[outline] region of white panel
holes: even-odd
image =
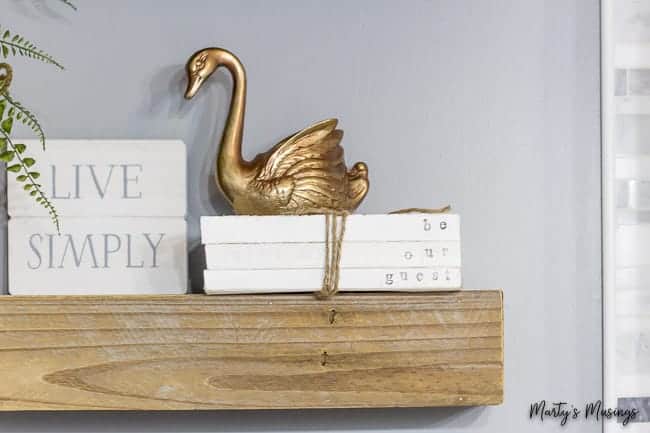
[[[643,210],[650,210],[650,181],[642,181],[630,180],[628,183],[627,205],[630,209]]]
[[[9,223],[9,290],[12,295],[98,294],[181,294],[187,291],[187,267],[186,222],[180,217],[168,217],[78,218],[68,217],[63,220],[62,233],[58,236],[48,218],[13,218]]]
[[[650,267],[639,267],[619,268],[615,270],[615,283],[618,291],[624,291],[633,290],[640,291],[645,289],[645,291],[650,293]],[[617,295],[617,303],[618,303],[620,295]]]
[[[615,68],[626,69],[650,69],[650,44],[646,43],[639,43],[635,44],[615,44]]]
[[[616,158],[616,164],[615,168],[616,172],[616,179],[650,180],[650,156],[629,155],[627,156],[620,156]]]
[[[186,154],[184,142],[176,140],[47,140],[47,151],[38,153],[35,169],[42,174],[38,181],[42,186],[43,192],[53,202],[60,216],[186,216]],[[47,216],[47,212],[24,191],[21,183],[12,181],[8,183],[9,216]],[[32,140],[19,140],[27,144],[32,153],[40,148],[40,144]]]
[[[615,98],[615,113],[629,115],[646,115],[650,114],[650,96],[619,96]]]
[[[623,225],[618,227],[617,231],[616,254],[616,267],[630,267],[650,264],[650,225]]]
[[[646,390],[650,388],[650,375],[641,375],[636,374],[632,375],[620,375],[618,378],[617,387],[618,391],[621,395],[634,396],[646,396]],[[647,432],[649,426],[645,426]]]

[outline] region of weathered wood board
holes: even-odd
[[[410,294],[341,294],[328,301],[317,300],[311,295],[232,296],[210,297],[204,295],[96,297],[0,297],[0,368],[4,375],[0,389],[0,410],[149,410],[383,407],[493,405],[503,402],[503,307],[501,290]]]

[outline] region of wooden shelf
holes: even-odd
[[[501,290],[438,293],[404,294],[341,294],[328,301],[316,300],[312,295],[226,296],[183,295],[179,296],[0,297],[0,363],[3,377],[0,389],[0,410],[169,410],[441,406],[494,405],[503,401],[503,306]]]

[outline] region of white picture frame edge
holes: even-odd
[[[615,183],[614,120],[615,115],[614,91],[615,87],[614,78],[614,59],[612,45],[613,23],[613,7],[612,0],[602,0],[601,5],[601,30],[600,35],[601,57],[601,139],[602,237],[601,245],[602,255],[602,325],[603,399],[604,407],[617,407],[617,400],[615,384],[616,360],[615,344],[616,336],[615,316],[616,312],[615,297],[615,274],[616,270],[615,245],[615,230],[616,226],[615,203]],[[620,425],[615,422],[605,422],[603,426],[604,433],[620,432]]]

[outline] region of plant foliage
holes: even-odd
[[[36,181],[41,175],[35,167],[36,160],[26,154],[27,146],[22,143],[15,143],[11,135],[14,123],[21,123],[32,130],[39,140],[44,151],[46,140],[45,134],[36,116],[8,93],[12,78],[12,67],[6,63],[0,63],[0,70],[5,74],[0,76],[0,162],[6,163],[8,172],[16,175],[15,180],[23,185],[23,190],[48,211],[58,233],[60,233],[60,225],[59,216],[56,209],[43,192],[42,185]],[[0,56],[5,59],[18,56],[25,57],[56,66],[60,69],[64,69],[62,65],[49,54],[24,37],[0,26]],[[76,7],[70,0],[59,0],[65,4],[76,11]]]
[[[32,42],[17,34],[12,34],[11,30],[0,28],[0,32],[2,35],[0,38],[0,52],[4,58],[8,58],[10,55],[17,56],[17,55],[27,57],[54,65],[61,69],[64,69],[62,65],[58,62],[49,54],[35,46]]]
[[[57,232],[60,232],[60,221],[56,209],[43,192],[41,184],[36,181],[40,176],[40,173],[34,169],[35,159],[25,155],[26,145],[22,143],[14,143],[10,136],[13,124],[13,117],[6,116],[0,123],[0,161],[7,163],[7,171],[16,174],[16,181],[24,184],[23,187],[26,193],[33,197],[35,201],[46,209],[56,228]],[[0,100],[0,118],[3,118],[2,114],[5,109],[6,102]]]
[[[17,101],[12,98],[7,92],[2,95],[3,100],[9,104],[8,116],[29,127],[38,138],[44,151],[45,149],[45,134],[37,118],[28,110]]]

